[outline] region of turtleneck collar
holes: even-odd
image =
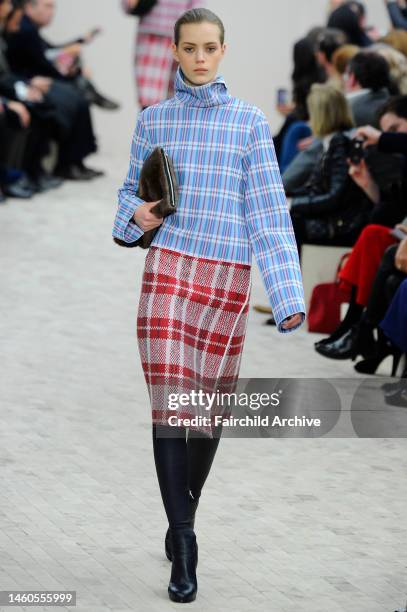
[[[228,93],[227,87],[224,78],[220,75],[208,83],[203,85],[193,86],[188,84],[185,80],[184,74],[179,64],[176,73],[174,83],[174,89],[175,97],[186,105],[198,107],[207,107],[216,106],[228,103],[232,97]]]

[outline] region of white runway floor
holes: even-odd
[[[77,612],[161,611],[176,607],[167,597],[170,564],[164,556],[165,518],[153,463],[150,408],[136,344],[136,312],[144,253],[115,246],[110,235],[116,204],[116,193],[127,167],[127,159],[99,158],[92,163],[110,170],[106,178],[86,184],[65,184],[62,188],[28,202],[10,201],[0,208],[1,295],[0,339],[1,353],[0,377],[1,413],[0,590],[77,590]],[[406,475],[406,439],[228,439],[222,439],[197,512],[196,531],[199,545],[198,596],[191,608],[198,611],[331,612],[393,612],[407,600]],[[351,363],[325,360],[311,349],[316,337],[304,331],[282,336],[262,323],[265,317],[251,310],[241,371],[243,377],[355,377]],[[257,268],[251,303],[265,300]]]

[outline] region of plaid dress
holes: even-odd
[[[137,318],[137,337],[141,361],[150,397],[153,423],[168,425],[168,417],[174,416],[180,419],[198,417],[198,422],[190,427],[211,437],[215,414],[230,415],[229,409],[213,403],[209,411],[206,404],[179,406],[175,410],[171,410],[168,402],[170,394],[189,393],[193,390],[207,393],[224,392],[233,392],[237,383],[246,329],[251,287],[251,265],[211,260],[180,253],[163,248],[151,246],[146,258]]]
[[[135,61],[136,81],[139,106],[143,107],[148,106],[166,99],[174,94],[173,86],[174,80],[178,64],[174,61],[171,47],[172,41],[171,37],[167,37],[150,33],[146,33],[138,31],[136,41]]]
[[[171,97],[174,93],[173,85],[177,64],[173,59],[171,47],[175,22],[185,11],[205,5],[205,0],[158,0],[154,7],[144,16],[138,20],[135,54],[135,73],[139,105],[143,107],[151,105]],[[131,7],[128,0],[122,0],[122,8],[127,13],[131,13]]]

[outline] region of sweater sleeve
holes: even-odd
[[[152,151],[152,148],[148,140],[141,112],[138,118],[131,145],[130,162],[128,172],[122,187],[118,191],[118,207],[114,223],[113,232],[113,236],[129,243],[134,242],[140,238],[144,232],[139,226],[131,221],[137,207],[146,202],[137,196],[139,179],[142,167],[145,160]]]
[[[270,302],[279,332],[284,333],[295,330],[284,330],[281,323],[291,315],[302,313],[302,323],[305,318],[305,308],[303,286],[297,247],[277,160],[269,124],[263,112],[252,129],[246,153],[243,159],[245,194],[245,217],[248,234],[263,280]]]

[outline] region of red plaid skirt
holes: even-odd
[[[171,48],[172,39],[168,37],[157,35],[150,33],[138,33],[136,41],[136,55],[135,59],[136,73],[136,81],[139,105],[142,107],[151,105],[162,101],[173,96],[174,92],[173,86],[176,72],[178,65],[174,60]]]
[[[192,396],[190,392],[211,394],[233,392],[237,384],[247,324],[251,286],[251,265],[211,260],[188,255],[157,247],[150,247],[145,262],[137,320],[137,336],[140,355],[151,403],[153,424],[188,426],[211,437],[215,414],[230,415],[228,407],[218,406],[216,401],[211,405]],[[180,394],[188,394],[182,402],[178,401]],[[189,424],[182,420],[197,418]],[[169,417],[177,418],[177,422],[169,422]]]

